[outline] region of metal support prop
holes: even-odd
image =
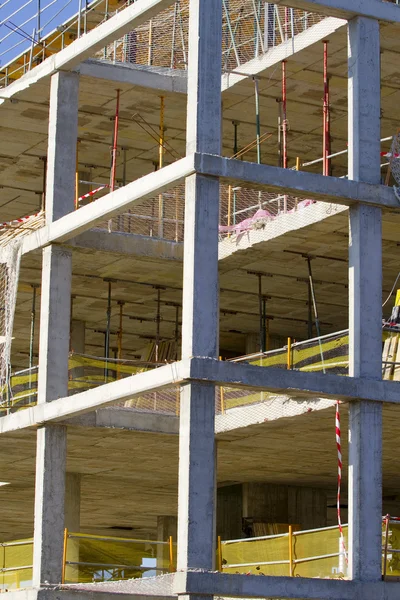
[[[278,167],[282,167],[283,164],[282,159],[282,101],[279,97],[279,99],[277,99],[278,109]]]
[[[329,165],[330,143],[330,118],[329,95],[328,65],[328,40],[323,42],[324,47],[323,70],[324,85],[323,106],[323,175],[329,175]]]
[[[76,151],[76,164],[75,185],[75,209],[76,211],[79,207],[79,160],[78,156],[79,146],[79,140],[77,140]]]
[[[178,358],[178,354],[179,336],[179,305],[176,305],[175,310],[175,330],[174,334],[175,340],[175,359],[177,362]]]
[[[125,303],[122,301],[118,301],[119,309],[119,318],[118,341],[118,347],[117,356],[118,360],[122,361],[122,347],[123,325],[123,307]],[[117,378],[119,379],[121,378],[120,365],[121,364],[118,364],[117,373]]]
[[[158,167],[160,170],[163,166],[164,150],[164,141],[165,132],[164,123],[165,101],[164,96],[160,96],[160,114],[159,137],[159,162]],[[159,207],[158,211],[159,215],[158,230],[158,237],[163,238],[164,204],[163,196],[162,192],[159,196]]]
[[[290,370],[292,369],[292,342],[291,337],[288,337],[287,346],[287,369]]]
[[[110,356],[110,341],[111,319],[111,308],[112,286],[111,281],[108,281],[108,289],[107,310],[106,314],[107,322],[106,326],[105,343],[105,382],[109,381],[108,380],[108,360]]]
[[[65,582],[66,567],[67,559],[67,552],[68,534],[68,530],[66,527],[64,530],[63,552],[62,575],[61,582],[63,585]]]
[[[287,168],[288,164],[287,151],[287,98],[286,75],[286,61],[282,61],[282,137],[283,153],[283,157],[282,164],[283,168]]]
[[[227,217],[228,223],[227,221],[228,228],[231,224],[232,204],[232,185],[229,185],[228,188],[228,213]],[[228,238],[231,236],[230,232],[228,232]]]
[[[36,318],[36,299],[38,284],[32,284],[32,301],[31,318],[30,339],[29,362],[29,368],[32,369],[33,367],[34,351],[33,353],[34,347],[35,326]]]
[[[264,335],[264,325],[263,306],[262,283],[262,275],[258,274],[258,291],[259,313],[259,325],[260,347],[260,352],[264,352],[264,345],[263,341]]]
[[[233,151],[233,155],[236,156],[238,152],[238,128],[239,122],[235,121],[232,121],[232,123],[234,127],[234,140]]]
[[[112,160],[110,180],[110,186],[111,192],[115,190],[116,176],[117,157],[118,147],[118,141],[119,119],[120,97],[120,91],[118,88],[116,91],[116,105],[114,125],[113,143],[112,150]]]
[[[266,298],[264,295],[263,300],[263,317],[262,322],[263,320],[262,335],[262,344],[263,352],[267,351],[266,336],[266,327],[267,323],[266,308]]]
[[[172,573],[174,572],[174,568],[173,549],[173,537],[171,536],[169,536],[169,572]]]
[[[289,533],[288,537],[289,543],[289,576],[292,577],[294,576],[293,571],[293,526],[289,524]]]
[[[222,551],[221,536],[218,536],[217,541],[218,546],[217,547],[218,564],[217,565],[218,571],[222,572]]]
[[[156,333],[155,354],[155,361],[158,362],[159,360],[159,355],[160,333],[160,329],[161,313],[160,315],[161,307],[161,290],[159,287],[157,290],[157,304],[156,325]]]
[[[324,359],[321,340],[321,335],[319,319],[317,306],[313,278],[312,274],[311,261],[310,257],[307,257],[307,261],[309,277],[309,282],[314,313],[314,318],[315,324],[319,345],[321,360],[323,373],[325,373]]]
[[[390,516],[386,514],[385,521],[385,540],[384,547],[383,568],[383,581],[387,580],[386,579],[387,571],[387,560],[388,548],[389,526]]]
[[[255,92],[255,99],[256,121],[256,129],[257,151],[257,163],[261,165],[261,156],[260,133],[260,118],[259,95],[259,84],[258,79],[254,76]]]

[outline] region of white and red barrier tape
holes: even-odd
[[[338,524],[340,535],[342,548],[345,558],[347,564],[348,560],[343,531],[341,519],[341,511],[340,507],[341,491],[342,469],[341,437],[340,414],[340,406],[339,402],[336,403],[335,422],[336,440],[338,460],[338,476],[337,499],[337,512]]]
[[[40,212],[37,213],[33,215],[30,215],[16,219],[6,222],[0,223],[0,227],[2,228],[7,227],[11,227],[18,226],[24,223],[28,220],[35,217],[39,216]]]
[[[78,198],[78,201],[81,201],[90,197],[94,195],[100,191],[108,187],[110,187],[106,184],[103,185],[83,195]]]

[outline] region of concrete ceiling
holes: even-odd
[[[130,536],[155,536],[156,515],[176,514],[177,506],[178,436],[105,429],[68,427],[68,471],[82,474],[81,526],[83,531],[112,534],[112,528],[133,527],[124,534]],[[296,417],[279,419],[218,435],[218,485],[255,481],[321,487],[333,494],[336,485],[337,463],[334,424],[334,408],[312,411]],[[33,519],[35,451],[35,432],[31,430],[0,436],[0,480],[11,484],[0,488],[0,541],[33,535]],[[400,483],[397,441],[399,434],[398,407],[384,405],[383,448],[384,495],[394,498],[400,494]],[[344,497],[347,483],[347,406],[342,405],[342,434]]]
[[[262,293],[267,296],[267,312],[273,345],[284,345],[288,336],[301,340],[307,337],[308,304],[307,263],[304,255],[313,255],[312,266],[322,334],[329,333],[347,328],[348,300],[348,263],[348,211],[332,213],[330,205],[326,204],[324,219],[309,225],[306,216],[312,216],[318,204],[304,209],[302,227],[268,240],[268,226],[260,235],[260,241],[242,251],[240,243],[225,241],[235,246],[236,251],[220,261],[220,338],[221,354],[228,357],[245,353],[246,334],[258,332],[259,325],[258,306],[258,277],[253,272],[266,273],[262,280]],[[156,335],[157,286],[161,286],[161,339],[174,338],[176,311],[175,304],[182,305],[182,263],[178,260],[167,260],[93,251],[89,249],[74,249],[73,254],[73,318],[86,321],[86,353],[104,357],[104,331],[106,327],[108,284],[104,279],[113,278],[112,291],[111,348],[117,347],[117,332],[119,325],[119,299],[125,302],[123,310],[123,354],[125,358],[140,357],[143,349]],[[32,298],[32,284],[41,284],[41,254],[36,252],[23,256],[14,329],[13,364],[16,369],[28,367],[30,325]],[[388,296],[399,270],[400,218],[396,213],[384,213],[383,230],[383,300]],[[38,309],[34,350],[36,355],[38,350],[39,314]],[[390,315],[392,300],[385,307],[385,317]]]
[[[159,124],[160,91],[128,85],[81,75],[79,110],[79,135],[78,154],[79,170],[89,173],[93,181],[108,182],[110,174],[110,149],[117,87],[121,89],[121,104],[119,146],[127,149],[127,181],[152,171],[158,160],[157,141],[135,122],[138,115],[154,128],[156,138]],[[47,153],[47,140],[49,89],[49,78],[45,78],[1,106],[0,117],[0,204],[2,221],[34,212],[40,206],[44,177],[44,158]],[[303,162],[321,157],[322,139],[323,45],[320,41],[287,59],[287,101],[289,166],[293,166],[298,155]],[[346,27],[342,27],[329,36],[329,60],[332,152],[345,150],[347,145],[347,60]],[[250,77],[223,92],[223,154],[232,156],[234,128],[231,121],[238,122],[238,146],[243,147],[256,138],[254,91],[254,83]],[[398,68],[400,48],[397,25],[381,25],[382,34],[382,137],[393,135],[399,126],[397,120],[399,77]],[[262,146],[262,161],[268,164],[277,164],[277,98],[281,97],[281,62],[277,63],[259,74],[261,130],[273,134]],[[162,92],[165,97],[165,115],[166,139],[174,151],[174,155],[165,154],[166,164],[185,153],[185,128],[186,94]],[[332,160],[333,175],[346,174],[346,155]],[[117,177],[121,182],[123,156],[120,152]],[[255,151],[246,154],[247,160],[256,160]],[[318,164],[314,170],[321,170]]]

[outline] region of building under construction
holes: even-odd
[[[398,454],[400,383],[400,115],[400,8],[395,1],[367,0],[68,0],[5,0],[0,7],[0,549],[0,591],[12,600],[83,600],[123,593],[128,600],[217,597],[335,600],[394,600],[400,597],[400,465]]]

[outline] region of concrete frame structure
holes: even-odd
[[[47,223],[40,233],[25,238],[23,252],[43,248],[43,258],[38,405],[31,410],[0,418],[1,434],[37,425],[37,450],[34,561],[34,586],[39,589],[27,596],[68,597],[69,591],[41,590],[48,585],[59,585],[65,507],[66,441],[66,419],[76,417],[140,393],[178,384],[182,385],[179,436],[178,572],[174,581],[174,592],[185,600],[194,600],[206,596],[387,600],[399,598],[400,584],[381,582],[382,404],[400,402],[400,384],[381,381],[381,365],[382,209],[400,210],[392,189],[380,185],[379,165],[380,75],[379,44],[379,20],[400,21],[399,8],[376,0],[348,2],[344,0],[290,0],[289,5],[349,20],[349,180],[340,180],[221,158],[221,77],[218,57],[221,52],[221,2],[217,0],[191,0],[188,84],[187,157],[73,213],[77,116],[78,74],[65,71],[81,62],[95,46],[110,40],[169,4],[161,0],[141,0],[125,10],[119,22],[101,25],[85,46],[84,38],[38,69],[51,76],[50,138],[47,184]],[[342,398],[350,403],[349,523],[350,527],[349,562],[352,582],[213,574],[215,539],[215,385],[234,383],[238,386],[275,391],[291,390],[297,396]],[[218,202],[220,181],[244,181],[285,191],[294,190],[305,195],[349,206],[350,243],[349,256],[350,355],[351,377],[282,372],[243,365],[218,363]],[[67,398],[67,381],[70,317],[71,252],[61,245],[136,202],[186,180],[182,346],[182,360],[151,373],[145,373]],[[4,99],[41,74],[33,72],[4,91]]]

